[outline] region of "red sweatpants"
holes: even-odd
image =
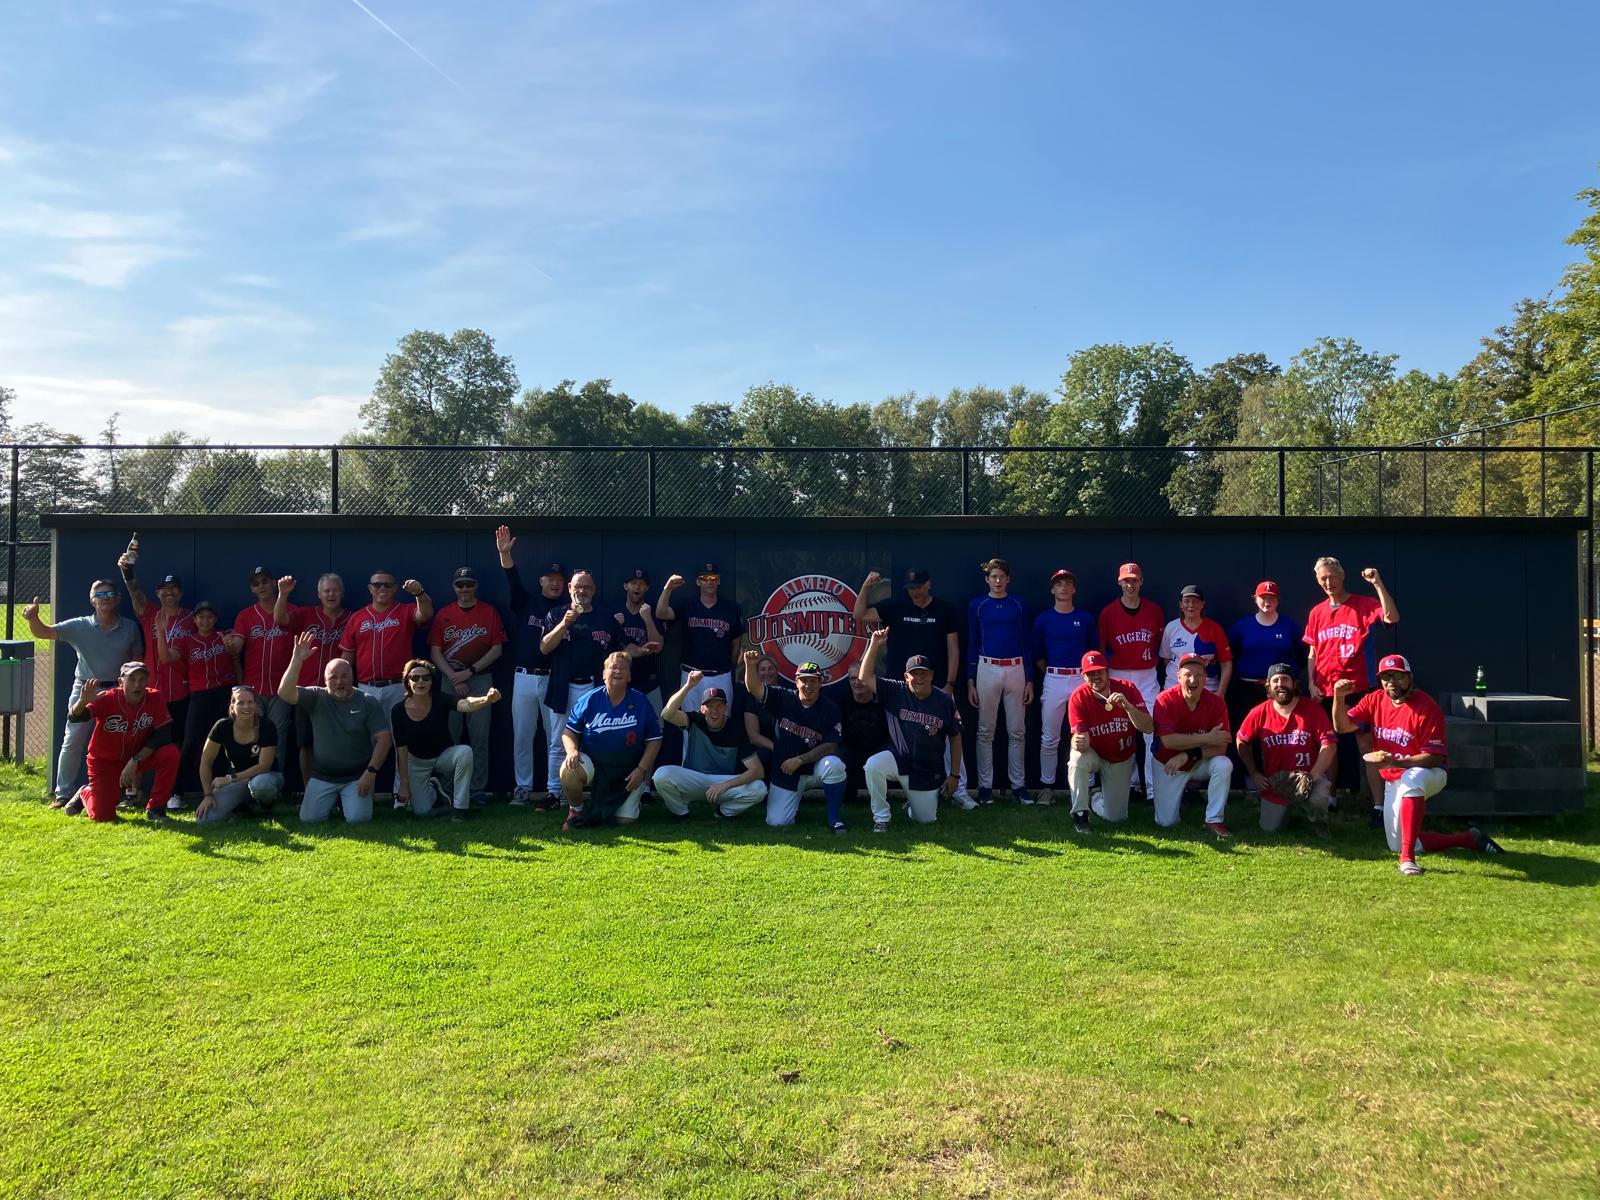
[[[93,821],[109,821],[115,819],[117,803],[122,793],[120,774],[127,760],[90,756],[87,760],[88,784],[84,791],[86,813]],[[154,772],[154,781],[147,808],[164,808],[172,794],[180,762],[180,752],[175,745],[167,744],[154,751],[141,766]]]

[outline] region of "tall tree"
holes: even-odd
[[[1234,355],[1197,374],[1168,417],[1167,442],[1187,450],[1176,460],[1166,491],[1174,512],[1181,515],[1208,515],[1215,512],[1223,477],[1223,463],[1230,455],[1216,449],[1237,440],[1240,414],[1247,388],[1258,381],[1276,379],[1282,370],[1261,352]]]
[[[1567,268],[1561,280],[1563,291],[1551,302],[1543,322],[1546,333],[1545,371],[1535,380],[1531,398],[1536,411],[1547,412],[1600,399],[1600,188],[1587,188],[1577,196],[1589,206],[1590,212],[1566,242],[1581,249],[1581,257]]]

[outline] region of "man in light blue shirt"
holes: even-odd
[[[124,662],[141,660],[144,652],[144,634],[138,623],[120,615],[120,593],[114,581],[101,579],[92,584],[90,598],[93,615],[71,618],[48,626],[39,619],[39,603],[37,598],[22,611],[35,639],[64,642],[76,651],[77,659],[73,684],[68,700],[68,711],[77,703],[86,680],[116,681]],[[83,782],[88,741],[94,722],[65,724],[54,780],[54,807],[63,807],[72,799]]]

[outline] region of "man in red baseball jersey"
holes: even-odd
[[[1247,711],[1237,732],[1237,747],[1241,763],[1260,798],[1260,828],[1267,832],[1279,832],[1284,826],[1291,804],[1303,803],[1313,827],[1326,831],[1331,787],[1330,773],[1335,759],[1336,739],[1331,721],[1315,701],[1298,695],[1295,668],[1286,662],[1269,666],[1265,682],[1269,698]]]
[[[491,666],[501,658],[507,638],[499,613],[493,605],[479,600],[477,577],[470,566],[456,569],[453,579],[454,600],[440,609],[433,620],[428,637],[432,660],[441,672],[440,691],[451,704],[450,724],[452,736],[459,740],[464,720],[473,752],[472,792],[475,805],[486,802],[489,765],[490,714],[487,705],[463,717],[454,707],[455,699],[486,696],[492,687]]]
[[[167,574],[160,577],[155,588],[155,604],[143,592],[136,574],[135,562],[125,552],[118,560],[118,565],[129,592],[134,616],[142,625],[145,640],[144,661],[152,667],[151,686],[165,699],[175,730],[183,730],[190,692],[186,664],[179,659],[169,659],[158,653],[156,624],[160,622],[165,639],[170,643],[181,640],[192,618],[192,611],[182,606],[183,586],[179,575]]]
[[[1190,778],[1207,782],[1206,828],[1220,839],[1232,836],[1224,822],[1226,802],[1232,775],[1232,764],[1226,753],[1232,741],[1224,698],[1206,688],[1206,656],[1188,652],[1178,660],[1178,684],[1160,693],[1154,705],[1152,716],[1157,743],[1155,755],[1159,765],[1155,781],[1155,814],[1157,824],[1166,828],[1177,824],[1183,790]]]
[[[1131,683],[1149,705],[1160,691],[1157,673],[1157,656],[1166,621],[1162,609],[1152,600],[1141,596],[1143,581],[1142,571],[1138,563],[1128,562],[1119,567],[1118,580],[1121,596],[1103,608],[1098,617],[1100,645],[1107,657],[1111,673]],[[1145,737],[1144,755],[1135,759],[1142,763],[1142,782],[1147,795],[1153,796],[1155,772],[1152,738]]]
[[[146,820],[156,823],[169,822],[166,810],[180,764],[170,717],[163,699],[149,686],[150,672],[143,662],[133,661],[121,665],[118,687],[100,693],[98,680],[88,680],[67,716],[71,723],[95,722],[87,754],[88,782],[80,795],[65,808],[70,816],[86,809],[92,821],[114,821],[120,792],[136,789],[141,772],[154,771],[154,784],[147,803]]]
[[[313,652],[305,661],[298,683],[301,687],[321,686],[328,662],[341,656],[339,646],[350,615],[344,604],[344,585],[341,576],[330,572],[322,575],[317,582],[318,604],[305,606],[291,604],[290,595],[297,584],[293,576],[287,576],[289,592],[280,587],[273,616],[281,626],[287,621],[294,631],[311,633],[315,640]],[[295,705],[295,730],[301,780],[310,779],[313,762],[313,728],[306,710]]]
[[[373,602],[351,614],[340,642],[341,655],[353,665],[359,690],[377,699],[385,715],[403,699],[403,666],[411,657],[413,630],[428,624],[434,613],[432,601],[418,580],[406,579],[403,590],[415,598],[415,605],[408,606],[397,604],[395,574],[381,569],[370,576],[368,587]]]
[[[1437,794],[1446,785],[1447,742],[1444,716],[1434,699],[1416,690],[1408,659],[1397,654],[1384,657],[1378,665],[1379,689],[1367,693],[1353,708],[1346,709],[1347,697],[1357,689],[1357,681],[1346,676],[1333,683],[1333,725],[1339,733],[1351,733],[1361,726],[1370,728],[1375,748],[1370,753],[1383,781],[1383,821],[1389,848],[1399,854],[1399,872],[1410,877],[1424,873],[1415,854],[1456,848],[1499,854],[1503,848],[1475,825],[1458,834],[1422,833],[1426,798]]]
[[[1370,688],[1368,634],[1379,623],[1398,624],[1398,609],[1375,567],[1364,568],[1361,576],[1374,587],[1377,598],[1350,594],[1344,589],[1345,571],[1339,560],[1325,555],[1314,563],[1315,578],[1329,600],[1314,607],[1306,620],[1303,639],[1308,646],[1308,677],[1310,697],[1327,702],[1338,679],[1352,680],[1349,698],[1352,703]],[[1335,784],[1342,778],[1351,787],[1362,777],[1356,755],[1374,748],[1369,734],[1357,729],[1354,743],[1345,738],[1334,771]],[[1382,820],[1382,782],[1372,764],[1365,764],[1365,776],[1371,796],[1374,828]]]
[[[1090,832],[1090,808],[1105,821],[1118,822],[1127,819],[1129,790],[1136,751],[1136,731],[1149,735],[1154,728],[1139,689],[1126,679],[1112,677],[1105,653],[1090,650],[1081,657],[1083,685],[1074,690],[1067,704],[1067,721],[1071,731],[1068,776],[1072,799],[1072,819],[1075,832]],[[1091,795],[1091,778],[1098,771],[1100,789]]]
[[[274,724],[280,750],[286,753],[293,727],[293,709],[277,697],[278,683],[292,653],[293,623],[280,624],[275,614],[280,593],[292,588],[293,578],[287,576],[281,581],[264,566],[256,566],[248,581],[256,602],[239,613],[227,638],[230,652],[237,656],[241,664],[243,682],[255,690],[261,702],[261,712]]]

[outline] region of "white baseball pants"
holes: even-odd
[[[1430,768],[1412,767],[1403,771],[1398,780],[1384,781],[1383,816],[1385,830],[1389,851],[1400,853],[1401,843],[1399,801],[1402,796],[1432,797],[1446,786],[1448,772],[1443,768]],[[1422,847],[1420,840],[1413,848],[1413,853],[1421,853]]]
[[[796,786],[792,789],[770,784],[767,792],[766,823],[771,826],[787,826],[795,823],[801,795],[810,786],[845,783],[847,776],[847,770],[842,760],[834,755],[827,755],[812,764],[812,773],[796,778]],[[725,796],[719,807],[726,816],[735,816],[755,804],[754,800],[730,800]]]
[[[891,810],[887,797],[890,779],[897,780],[909,803],[908,815],[913,822],[930,823],[936,821],[939,796],[939,789],[912,789],[908,777],[900,773],[895,756],[890,750],[876,752],[864,762],[864,776],[873,817],[876,822],[888,822],[891,818]]]
[[[1110,822],[1120,822],[1128,819],[1129,793],[1134,763],[1133,757],[1117,762],[1108,762],[1093,750],[1079,751],[1075,749],[1069,752],[1067,771],[1074,814],[1090,810],[1093,791],[1092,778],[1098,771],[1100,782],[1100,801],[1094,807],[1095,814]]]
[[[680,816],[688,813],[690,801],[707,801],[707,789],[716,784],[725,782],[735,776],[704,773],[676,765],[666,765],[656,768],[653,777],[654,789],[669,812]],[[740,809],[751,806],[765,797],[768,789],[764,781],[757,780],[725,789],[722,793],[719,802],[726,801],[742,802]]]
[[[1002,667],[985,658],[979,658],[975,681],[978,700],[978,727],[976,737],[976,766],[980,790],[993,786],[993,748],[999,711],[1003,702],[1008,736],[1008,776],[1012,788],[1025,787],[1025,707],[1023,702],[1026,679],[1022,663]]]
[[[1046,672],[1042,685],[1042,734],[1040,756],[1040,782],[1048,788],[1056,783],[1059,752],[1068,703],[1072,695],[1083,682],[1082,674],[1060,675]]]
[[[583,697],[601,685],[592,684],[569,684],[567,691],[567,705],[564,712],[555,712],[546,703],[544,710],[548,739],[548,776],[550,793],[559,797],[561,790],[559,778],[561,767],[567,756],[561,734],[565,725],[566,715],[572,711]]]
[[[534,675],[519,671],[514,674],[511,707],[514,731],[513,754],[515,787],[532,791],[534,785],[535,742],[545,709],[544,702],[549,681],[549,675]],[[559,731],[547,725],[547,736],[559,742]],[[552,791],[559,791],[559,782],[553,775],[549,780]]]
[[[1149,668],[1141,670],[1111,671],[1114,677],[1122,678],[1133,684],[1139,692],[1144,704],[1144,711],[1148,714],[1152,713],[1156,697],[1159,693],[1160,687],[1156,669]],[[1154,797],[1153,782],[1160,768],[1153,755],[1154,734],[1139,734],[1145,748],[1141,765],[1142,779],[1147,797]]]
[[[1226,802],[1232,776],[1232,763],[1224,753],[1201,760],[1189,769],[1172,775],[1167,772],[1165,764],[1156,763],[1154,806],[1156,823],[1164,828],[1178,824],[1182,792],[1190,779],[1205,780],[1207,785],[1207,805],[1205,821],[1211,823],[1224,821]]]

